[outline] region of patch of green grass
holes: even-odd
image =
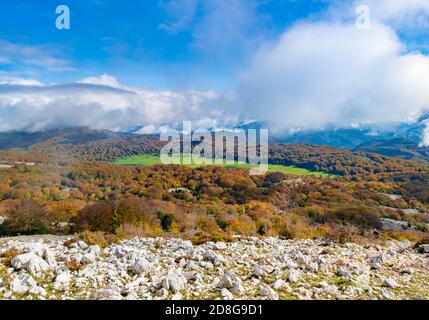
[[[143,154],[145,155],[132,156],[120,159],[113,162],[115,165],[128,166],[151,166],[163,164],[162,163],[159,156],[148,154]],[[309,170],[292,166],[273,165],[269,164],[269,172],[278,172],[286,174],[301,175],[313,175],[323,177],[333,176],[326,173],[320,172],[309,171]],[[233,164],[226,163],[222,164],[214,164],[220,166],[227,168],[235,168],[247,170],[250,170],[258,166],[241,162],[236,162]],[[184,164],[188,167],[200,167],[202,166],[193,162],[190,164]],[[183,163],[183,158],[186,157],[182,155],[176,162],[179,163]]]

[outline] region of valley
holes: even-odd
[[[119,159],[113,162],[115,165],[138,166],[145,166],[162,165],[162,163],[159,156],[155,155],[138,155]],[[322,172],[315,172],[293,166],[269,165],[268,170],[270,172],[279,172],[284,174],[303,175],[313,175],[322,177],[322,176],[326,177],[330,175]],[[235,161],[235,164],[228,164],[224,162],[224,164],[216,165],[217,166],[228,168],[242,169],[248,171],[257,166],[248,164],[241,162]],[[187,167],[201,167],[193,162]],[[182,163],[180,160],[177,162]]]
[[[271,299],[403,299],[426,298],[427,246],[429,239],[429,182],[428,166],[425,162],[408,160],[361,151],[357,152],[326,146],[275,143],[270,146],[269,172],[261,176],[249,176],[250,165],[242,163],[212,166],[184,165],[162,165],[158,155],[162,145],[154,135],[107,134],[80,129],[63,131],[59,134],[39,140],[25,148],[0,151],[0,212],[0,247],[0,297],[26,299]],[[12,262],[14,257],[34,259],[35,264]],[[247,258],[240,263],[237,253],[248,252]],[[383,252],[382,257],[371,259],[368,249],[374,256]],[[112,275],[109,279],[102,278],[106,272]],[[237,289],[229,282],[242,284]],[[327,259],[318,259],[322,251]],[[173,249],[176,245],[185,249]]]

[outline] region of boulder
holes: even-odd
[[[17,274],[19,275],[14,275],[10,284],[10,288],[12,292],[16,293],[21,294],[27,293],[34,290],[37,286],[37,285],[36,281],[32,278],[32,276],[24,274]]]
[[[336,296],[339,292],[337,286],[333,285],[327,285],[329,286],[325,286],[324,291],[325,293],[329,295]]]
[[[69,271],[67,270],[63,270],[65,271],[61,271],[57,276],[54,283],[54,288],[57,290],[67,290],[69,287],[71,281],[71,277]]]
[[[186,250],[188,249],[192,249],[193,247],[193,245],[191,241],[187,240],[188,241],[181,241],[181,243],[179,247],[182,249]]]
[[[233,294],[239,295],[243,295],[245,292],[245,290],[240,279],[238,278],[233,270],[231,270],[226,273],[223,276],[219,281],[217,285],[219,289],[225,288],[230,290]]]
[[[216,242],[214,245],[214,249],[217,250],[225,250],[227,249],[227,245],[223,242]]]
[[[292,269],[291,268],[288,272],[288,281],[291,283],[295,283],[299,281],[300,279],[300,275],[299,271]]]
[[[289,285],[284,281],[280,279],[277,279],[273,284],[273,289],[276,291],[285,291],[289,289],[290,289]]]
[[[87,253],[92,255],[96,257],[100,255],[101,251],[101,250],[100,246],[96,245],[92,246],[90,246],[86,251]]]
[[[25,254],[19,255],[12,259],[11,264],[16,270],[24,269],[31,273],[33,276],[40,275],[40,273],[51,270],[51,266],[47,262],[37,255],[33,253],[27,253]]]
[[[258,277],[263,277],[265,274],[265,272],[262,267],[261,267],[257,265],[256,264],[253,268],[252,273],[253,276]]]
[[[419,251],[422,253],[429,253],[429,244],[423,244],[419,246]]]
[[[183,275],[181,271],[177,270],[171,270],[167,275],[162,284],[164,289],[175,292],[173,293],[178,293],[185,288],[187,281],[186,277]]]
[[[43,250],[43,252],[42,256],[45,261],[51,266],[54,267],[56,265],[56,261],[55,256],[52,252],[52,251],[47,248]]]
[[[267,298],[269,300],[279,300],[279,296],[278,295],[273,289],[266,285],[261,285],[260,287],[260,291],[262,296]]]
[[[392,278],[387,278],[389,279],[385,279],[382,285],[384,287],[391,288],[395,288],[399,287],[399,285],[396,280]]]
[[[228,289],[224,288],[223,288],[220,293],[222,298],[225,300],[233,300],[233,295]]]
[[[146,259],[144,257],[140,257],[142,258],[137,259],[131,268],[132,271],[138,274],[145,273],[149,271],[151,267],[151,263]]]
[[[92,254],[87,252],[87,253],[84,254],[81,260],[82,263],[89,264],[96,262],[96,256],[95,256]]]
[[[403,231],[409,229],[409,224],[408,222],[395,220],[393,219],[383,218],[381,219],[382,227],[384,230],[397,231]]]

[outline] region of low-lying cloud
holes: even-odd
[[[96,129],[108,129],[118,131],[126,130],[135,126],[155,124],[177,123],[184,120],[196,120],[208,119],[212,123],[216,123],[215,119],[226,118],[224,111],[218,108],[229,98],[225,95],[213,92],[180,92],[158,91],[128,88],[121,86],[113,77],[105,75],[99,78],[88,78],[78,83],[68,85],[54,86],[16,85],[0,85],[0,132],[15,130],[20,131],[39,131],[62,127],[85,126]],[[112,87],[116,84],[119,88]],[[31,84],[31,80],[26,80]]]
[[[320,128],[331,124],[341,127],[347,127],[354,123],[388,122],[413,120],[429,106],[429,57],[416,52],[407,52],[407,48],[398,38],[394,30],[385,25],[373,22],[369,30],[358,30],[354,24],[319,22],[317,23],[301,23],[288,30],[275,42],[266,45],[255,55],[250,67],[243,76],[240,93],[247,109],[254,118],[267,118],[286,128]]]

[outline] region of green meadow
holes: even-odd
[[[115,165],[128,166],[150,166],[163,164],[162,163],[159,156],[146,154],[144,155],[132,156],[124,158],[119,159],[113,162]],[[274,172],[280,172],[285,174],[304,175],[312,175],[324,177],[327,177],[331,175],[321,172],[316,172],[301,168],[293,166],[273,165],[269,164],[269,171]],[[239,162],[235,162],[234,164],[214,164],[220,166],[227,168],[237,168],[247,170],[258,167],[255,165]],[[201,165],[193,163],[191,164],[186,164],[186,166],[191,167],[200,167]],[[182,155],[180,160],[184,160]],[[178,161],[179,163],[183,163],[183,161]]]

